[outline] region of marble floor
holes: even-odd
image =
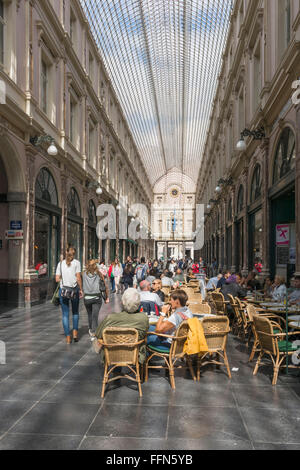
[[[124,381],[108,388],[104,399],[99,398],[103,370],[98,357],[93,351],[87,331],[87,317],[82,304],[80,324],[80,341],[76,344],[66,345],[62,330],[60,309],[48,303],[28,310],[22,309],[4,312],[0,316],[0,339],[6,343],[6,365],[0,365],[0,450],[9,449],[95,449],[118,450],[146,449],[150,450],[245,449],[300,449],[300,374],[290,375],[280,374],[277,387],[271,385],[271,368],[265,366],[255,378],[252,374],[254,365],[248,363],[248,351],[239,339],[230,335],[228,349],[230,365],[234,369],[231,382],[223,370],[207,369],[203,371],[200,383],[194,383],[188,372],[179,371],[176,377],[176,391],[172,391],[164,372],[151,371],[149,382],[142,385],[143,397],[139,398],[135,384]],[[115,295],[110,305],[104,306],[101,312],[101,317],[120,308],[120,299]]]

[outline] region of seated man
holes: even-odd
[[[289,303],[292,305],[296,305],[300,304],[300,276],[296,276],[294,279],[294,288],[295,288],[289,296]]]
[[[151,302],[155,303],[160,309],[163,305],[163,302],[157,294],[153,292],[151,292],[151,284],[147,280],[140,282],[140,298],[141,302]]]
[[[207,282],[206,289],[209,290],[215,290],[217,286],[219,281],[222,277],[222,275],[221,273],[217,275],[219,276],[213,277]]]
[[[139,310],[141,301],[139,292],[136,289],[130,288],[125,291],[122,297],[122,301],[123,311],[120,313],[114,313],[107,316],[100,324],[96,332],[96,336],[98,339],[102,339],[104,330],[109,327],[127,327],[134,328],[138,331],[139,337],[139,341],[145,338],[146,335],[149,328],[149,322],[148,318],[144,313],[140,313]],[[144,345],[140,349],[139,360],[140,364],[144,362],[146,357],[146,349]],[[96,352],[100,352],[101,346],[97,340],[92,343]]]
[[[188,297],[185,291],[181,290],[177,290],[172,293],[170,301],[173,312],[171,316],[166,319],[165,317],[161,316],[156,326],[151,326],[149,330],[150,332],[154,332],[160,334],[170,335],[174,336],[176,331],[182,322],[189,319],[193,317],[193,315],[190,311],[186,305],[188,300]],[[148,336],[147,342],[148,346],[158,347],[162,350],[168,351],[171,347],[172,339],[170,338],[162,338],[157,336],[155,334]],[[163,308],[163,312],[166,313],[170,306],[166,306]]]
[[[229,299],[228,294],[233,296],[234,298],[237,297],[241,299],[245,297],[247,295],[247,291],[241,287],[240,282],[241,278],[239,274],[237,274],[229,277],[223,285],[221,289],[221,293],[223,294],[225,301],[229,301]]]

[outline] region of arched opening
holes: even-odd
[[[5,232],[9,225],[9,210],[7,197],[8,191],[8,182],[6,172],[2,158],[0,157],[0,254],[1,258],[0,269],[0,279],[3,280],[8,278],[8,269],[9,257],[8,246],[9,242],[5,240]]]
[[[83,232],[83,220],[81,216],[81,209],[80,200],[76,190],[73,186],[69,192],[67,200],[68,219],[67,224],[67,237],[68,247],[73,246],[76,250],[76,258],[82,262]]]
[[[296,156],[296,141],[295,134],[290,127],[285,127],[280,134],[279,140],[275,148],[275,154],[273,162],[272,183],[269,193],[270,198],[271,216],[270,267],[272,275],[278,274],[289,280],[295,272],[296,266],[296,222],[295,178]]]
[[[50,171],[46,168],[42,168],[39,172],[35,184],[35,198],[36,202],[35,215],[35,227],[34,250],[34,265],[39,276],[42,277],[53,277],[54,275],[59,256],[59,238],[61,214],[61,209],[58,208],[58,195],[56,185],[53,177]]]
[[[24,170],[18,157],[18,153],[16,149],[6,136],[1,136],[0,139],[0,241],[0,306],[6,305],[12,308],[24,304],[24,285],[18,281],[24,279],[25,259],[26,211],[26,200],[24,174]],[[19,240],[14,239],[6,240],[6,231],[12,229],[16,229],[23,230],[24,238]]]

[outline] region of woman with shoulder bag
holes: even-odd
[[[83,274],[83,281],[84,303],[88,316],[89,333],[92,342],[95,338],[95,334],[98,326],[99,316],[100,311],[102,304],[102,299],[107,303],[109,303],[109,292],[103,274],[99,270],[97,264],[97,260],[89,260],[86,266],[86,270]]]
[[[68,247],[66,254],[66,258],[57,265],[56,274],[56,282],[60,282],[59,297],[60,303],[62,310],[62,316],[64,331],[68,345],[72,342],[70,333],[69,316],[69,304],[71,300],[73,319],[73,336],[74,342],[78,342],[79,311],[79,300],[83,297],[81,273],[81,265],[79,261],[75,259],[76,250],[72,247]]]

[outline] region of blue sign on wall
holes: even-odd
[[[10,224],[10,230],[22,230],[22,221],[11,221]]]

